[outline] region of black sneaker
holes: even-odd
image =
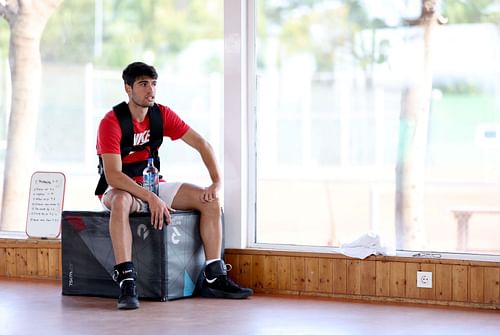
[[[138,298],[137,288],[136,287],[135,280],[131,279],[122,281],[121,286],[121,292],[118,301],[117,305],[118,309],[136,309],[140,306]]]
[[[126,262],[119,264],[114,267],[113,277],[114,281],[118,283],[120,287],[120,293],[117,305],[118,309],[135,309],[139,308],[139,303],[137,290],[136,286],[136,282],[137,274],[135,270],[134,266],[132,262]]]
[[[213,262],[206,266],[204,274],[204,279],[202,285],[200,294],[204,297],[234,299],[245,299],[253,294],[253,290],[249,288],[242,288],[227,276],[227,272],[232,268],[230,264],[226,266],[222,260]]]

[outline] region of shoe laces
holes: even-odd
[[[225,269],[226,273],[232,270],[232,268],[233,268],[231,264],[224,264]],[[208,278],[205,271],[204,273],[203,271],[203,273],[206,279],[207,278]],[[220,275],[219,277],[221,277]],[[227,275],[226,276],[227,278]]]

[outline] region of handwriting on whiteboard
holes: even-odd
[[[38,172],[32,175],[30,194],[28,210],[27,231],[28,235],[40,236],[51,235],[50,231],[58,233],[60,224],[63,201],[65,183],[65,179],[63,174],[55,172]]]
[[[40,179],[34,180],[35,185],[33,187],[33,196],[30,213],[34,222],[51,220],[55,219],[59,220],[61,204],[62,199],[58,195],[62,186],[61,179],[50,178],[48,179]]]

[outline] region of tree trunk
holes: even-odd
[[[41,79],[41,59],[39,49],[41,36],[48,19],[55,9],[61,4],[63,0],[45,0],[27,1],[19,0],[8,2],[8,7],[3,7],[4,15],[9,23],[10,29],[9,61],[10,65],[12,85],[12,100],[7,139],[7,148],[5,160],[4,181],[0,229],[22,231],[25,226],[29,193],[30,179],[34,154]]]
[[[431,41],[432,31],[437,23],[436,6],[436,1],[430,1],[424,0],[421,20],[417,23],[423,26],[423,50],[421,66],[421,70],[413,84],[403,93],[400,121],[400,130],[396,169],[396,211],[395,215],[396,225],[396,244],[398,250],[422,250],[425,246],[425,224],[423,220],[424,187],[427,144],[432,85],[432,59],[431,55],[432,45]]]
[[[398,250],[422,250],[425,242],[425,235],[424,224],[422,220],[424,195],[425,160],[427,144],[428,122],[428,108],[422,87],[415,86],[408,89],[404,94],[402,101],[402,108],[400,122],[400,133],[396,171],[396,238]]]

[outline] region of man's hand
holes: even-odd
[[[145,200],[148,202],[149,208],[151,215],[151,223],[154,228],[160,230],[164,228],[164,224],[170,224],[171,220],[170,213],[176,211],[167,206],[163,200],[159,198],[156,194],[150,192],[149,197]]]
[[[221,187],[220,176],[221,175],[217,164],[215,155],[213,150],[211,146],[204,138],[191,128],[185,133],[185,134],[182,138],[183,141],[195,149],[199,152],[212,180],[212,185],[204,189],[200,197],[200,199],[203,203],[212,202],[218,199],[218,193]]]
[[[204,189],[204,191],[202,192],[200,200],[203,202],[211,202],[218,199],[218,193],[221,186],[220,183],[217,183],[217,182]]]

